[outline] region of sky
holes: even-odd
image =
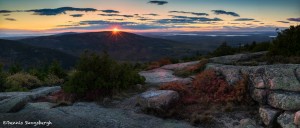
[[[141,0],[0,0],[0,36],[8,36],[42,34],[69,32],[107,31],[116,28],[122,31],[135,32],[179,32],[212,31],[275,31],[276,28],[286,28],[292,25],[298,25],[300,22],[300,0],[165,0],[161,1]]]

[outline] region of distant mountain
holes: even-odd
[[[210,52],[214,50],[218,47],[224,42],[227,42],[228,45],[235,47],[237,47],[241,45],[250,44],[254,41],[258,42],[256,43],[263,42],[268,42],[275,38],[277,34],[276,32],[187,32],[177,33],[173,32],[175,33],[145,33],[141,35],[143,35],[151,37],[164,39],[178,41],[189,44],[193,46],[197,46],[201,48],[200,51],[206,52]]]
[[[29,38],[40,37],[38,36],[15,36],[11,37],[0,37],[0,39],[9,40],[19,40]]]
[[[156,60],[165,57],[179,57],[188,56],[194,54],[198,50],[197,46],[193,46],[185,44],[180,42],[142,36],[130,33],[125,32],[121,32],[115,33],[106,31],[108,32],[100,32],[80,33],[76,33],[59,35],[47,36],[33,38],[23,39],[19,41],[30,45],[48,48],[60,50],[60,51],[77,56],[78,56],[85,50],[96,51],[94,52],[101,53],[105,50],[115,59],[122,61],[143,61]]]
[[[54,35],[56,36],[66,35],[77,34],[76,32],[75,32],[66,32],[64,33],[60,33]]]
[[[0,63],[4,64],[5,68],[13,64],[19,64],[23,67],[32,67],[43,66],[43,65],[52,63],[55,60],[61,62],[62,66],[66,68],[67,68],[74,65],[77,59],[77,57],[64,53],[60,51],[46,48],[42,48],[25,44],[24,44],[20,42],[7,40],[0,39]]]

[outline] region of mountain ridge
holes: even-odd
[[[118,32],[116,33],[108,31],[101,32],[78,33],[63,35],[57,35],[45,36],[33,38],[22,39],[18,41],[31,45],[48,48],[55,49],[75,56],[79,56],[84,50],[89,50],[97,53],[101,53],[104,51],[106,51],[115,59],[123,61],[148,61],[160,59],[166,57],[174,57],[176,58],[193,55],[197,50],[197,49],[190,45],[175,41],[163,39],[148,37],[126,32]]]
[[[77,59],[77,57],[61,52],[57,50],[33,46],[21,43],[22,42],[8,40],[0,39],[0,63],[4,64],[4,67],[8,67],[15,64],[20,64],[20,66],[24,67],[24,68],[41,66],[49,64],[54,60],[59,61],[64,68],[68,68],[73,67]]]

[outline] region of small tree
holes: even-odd
[[[217,56],[230,55],[235,53],[235,52],[234,48],[233,48],[229,46],[228,46],[226,42],[222,43],[215,51],[214,50],[212,54],[213,56]]]
[[[22,71],[22,66],[21,68],[20,64],[17,63],[15,64],[11,66],[10,65],[9,72],[11,74],[15,74]]]
[[[138,74],[132,66],[128,64],[119,64],[115,61],[110,58],[106,52],[100,56],[94,53],[84,52],[86,53],[82,54],[78,63],[76,66],[76,70],[68,79],[64,86],[64,90],[67,92],[76,94],[80,97],[89,95],[93,95],[94,99],[102,95],[112,95],[113,91],[118,91],[129,88],[136,84],[144,82],[144,78],[138,75]]]
[[[3,92],[5,89],[4,85],[5,79],[4,75],[2,70],[3,66],[4,65],[0,64],[0,92]]]
[[[58,78],[62,78],[62,79],[66,77],[67,75],[65,71],[63,69],[58,61],[53,61],[53,63],[49,66],[48,70],[48,74],[51,74],[57,76]]]
[[[291,56],[300,56],[300,25],[296,25],[298,26],[290,26],[290,28],[282,31],[280,32],[278,32],[278,36],[277,37],[272,43],[270,50],[269,55],[280,55],[288,57]]]

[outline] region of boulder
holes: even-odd
[[[198,64],[200,61],[194,61],[190,62],[180,63],[175,64],[165,65],[161,67],[163,69],[176,71],[174,70],[180,70],[185,68],[189,66]]]
[[[212,69],[216,71],[220,74],[224,76],[226,80],[230,85],[234,85],[237,82],[243,78],[241,71],[241,66],[224,65],[216,64],[208,64],[206,68],[207,69]]]
[[[170,70],[162,69],[158,68],[160,69],[155,69],[147,71],[143,71],[139,73],[142,76],[146,78],[145,82],[149,84],[154,84],[154,85],[170,82],[179,81],[183,79],[184,78],[180,78],[173,75],[174,72]]]
[[[226,81],[231,85],[233,85],[237,82],[242,79],[242,74],[240,73],[240,69],[235,67],[231,67],[227,66],[227,67],[217,69],[217,71],[220,71],[223,76],[225,76]]]
[[[0,101],[14,96],[21,95],[29,94],[29,92],[1,92],[0,95]]]
[[[280,111],[275,109],[263,107],[260,107],[259,110],[259,114],[264,124],[268,126],[272,126],[277,117],[280,113]]]
[[[263,89],[258,89],[254,88],[251,92],[251,96],[254,100],[263,105],[267,104],[267,91]]]
[[[300,91],[300,83],[296,72],[295,72],[298,67],[300,67],[300,65],[296,64],[279,64],[275,65],[269,65],[257,66],[249,67],[251,71],[249,74],[252,85],[256,88],[265,89],[265,88],[273,90],[295,91]]]
[[[266,71],[265,67],[262,67],[258,66],[260,67],[255,67],[252,69],[252,73],[250,75],[250,79],[253,87],[261,89],[264,89],[268,87],[266,83],[265,72]]]
[[[263,52],[252,53],[240,54],[230,55],[218,57],[211,58],[210,61],[212,63],[227,64],[233,64],[237,62],[246,61],[256,58],[260,57],[266,54],[268,52],[263,51]]]
[[[294,124],[296,124],[299,128],[300,126],[300,111],[298,111],[295,113],[294,120]]]
[[[300,110],[300,93],[292,92],[271,92],[268,96],[268,104],[275,108],[277,108],[285,110]]]
[[[42,87],[35,89],[34,89],[29,92],[32,92],[28,95],[32,98],[30,99],[36,99],[36,98],[45,96],[55,92],[57,92],[61,90],[61,87],[59,86],[54,86],[52,87]]]
[[[0,101],[0,113],[14,112],[18,111],[24,107],[27,103],[28,102],[31,100],[29,96],[27,95],[19,95],[21,96],[16,96]]]
[[[289,64],[282,64],[278,65],[272,65],[267,68],[266,67],[266,72],[265,76],[268,81],[269,87],[272,90],[278,90],[293,91],[297,92],[296,91],[300,92],[300,84],[295,74],[296,74],[295,71],[300,65],[293,64],[295,65]]]
[[[145,110],[147,109],[163,111],[171,107],[170,105],[173,103],[177,102],[179,99],[179,95],[176,91],[170,90],[156,90],[154,91],[148,91],[143,93],[139,96],[138,101],[139,105]]]
[[[28,102],[47,95],[57,91],[61,90],[61,87],[59,86],[56,86],[52,87],[42,87],[32,90],[29,92],[16,92],[4,93],[0,93],[0,95],[5,95],[8,97],[3,100],[0,101],[0,113],[14,112],[18,111],[24,107]]]
[[[42,109],[50,109],[56,106],[58,104],[47,102],[38,102],[34,103],[29,103],[19,112],[30,111],[34,111]]]
[[[297,127],[294,123],[294,114],[293,112],[289,112],[287,111],[283,113],[277,118],[277,123],[283,128],[297,128]]]

